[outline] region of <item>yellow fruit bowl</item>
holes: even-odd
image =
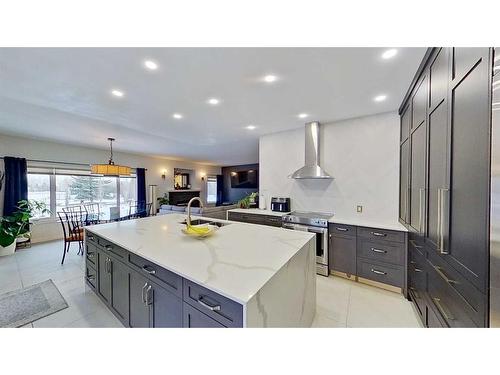
[[[200,239],[208,237],[214,234],[218,229],[218,227],[214,225],[206,224],[202,224],[204,225],[195,225],[187,226],[184,228],[182,228],[182,232],[188,236]]]

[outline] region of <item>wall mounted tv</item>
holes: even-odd
[[[234,171],[230,173],[231,177],[231,188],[237,188],[258,189],[258,170],[254,169],[249,169],[251,170]]]

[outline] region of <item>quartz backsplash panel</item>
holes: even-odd
[[[334,180],[295,180],[288,177],[293,171],[304,165],[304,128],[262,136],[259,143],[260,183],[260,194],[264,195],[268,207],[271,196],[291,197],[292,210],[304,210],[326,212],[333,212],[337,217],[363,219],[383,223],[398,222],[399,173],[399,116],[395,111],[376,115],[352,119],[331,123],[322,123],[320,146],[320,158],[322,167],[333,176]],[[363,213],[356,213],[356,205],[363,205]]]

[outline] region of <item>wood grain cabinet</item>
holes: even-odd
[[[329,249],[330,271],[345,273],[348,277],[356,275],[357,250],[356,243],[356,226],[351,226],[336,224],[329,224]]]
[[[254,224],[264,225],[277,227],[281,227],[282,223],[282,219],[281,216],[278,216],[254,213],[248,212],[250,213],[234,212],[228,211],[228,220],[236,221]]]
[[[492,48],[429,48],[400,109],[402,135],[410,128],[407,147],[401,137],[400,153],[400,220],[409,230],[409,262],[407,270],[410,297],[421,314],[423,323],[428,326],[471,327],[489,325],[486,313],[488,281],[490,152]],[[416,269],[422,269],[426,279],[426,284]],[[412,107],[412,117],[408,120],[408,109]],[[409,161],[405,161],[409,149]]]

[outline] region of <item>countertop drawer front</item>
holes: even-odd
[[[352,236],[356,236],[357,229],[356,226],[347,225],[341,224],[330,223],[329,226],[329,233],[332,235]]]
[[[428,282],[430,298],[443,317],[450,326],[464,327],[475,326],[483,326],[485,312],[486,310],[485,302],[486,300],[485,296],[478,292],[476,288],[453,268],[444,261],[437,254],[430,254],[428,261]]]
[[[183,301],[183,326],[186,328],[225,328],[225,326],[208,316],[204,314],[187,303]]]
[[[404,237],[404,232],[385,230],[374,228],[359,227],[357,231],[358,236],[371,239],[371,240],[382,241],[388,241],[404,243],[405,235]]]
[[[132,253],[129,253],[129,263],[136,267],[137,267],[138,271],[147,277],[157,282],[162,286],[177,296],[182,297],[182,278],[176,274],[165,269],[147,260]]]
[[[95,245],[98,245],[98,240],[97,236],[90,232],[86,231],[86,243],[91,243]]]
[[[99,237],[97,237],[98,242],[100,246],[113,255],[114,255],[120,259],[126,259],[127,251],[112,243],[111,242]]]
[[[398,287],[402,287],[403,283],[404,272],[402,267],[379,263],[359,258],[357,262],[357,272],[358,276],[364,278],[382,283],[392,285]]]
[[[97,247],[91,242],[87,242],[86,245],[86,261],[87,265],[91,264],[90,265],[95,268],[96,267],[97,255]]]
[[[218,294],[208,289],[198,285],[188,280],[184,279],[184,285],[183,289],[184,301],[191,305],[191,306],[228,327],[243,327],[243,309],[242,305]]]
[[[404,244],[395,243],[389,242],[385,243],[381,242],[376,242],[369,239],[363,238],[359,238],[357,252],[359,256],[379,261],[386,262],[398,265],[404,265]]]
[[[85,277],[86,281],[90,284],[93,289],[97,288],[96,287],[97,277],[97,273],[95,269],[93,268],[88,265],[86,266]]]

